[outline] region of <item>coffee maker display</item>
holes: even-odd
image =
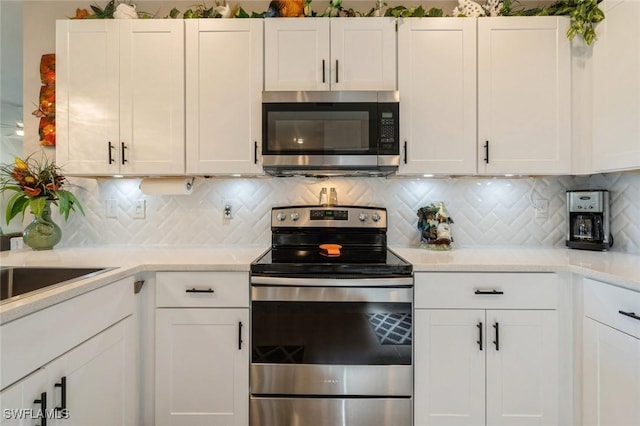
[[[610,233],[609,212],[609,192],[605,190],[591,190],[587,191],[567,191],[567,220],[568,220],[566,245],[570,248],[589,250],[606,250],[613,246],[613,238]]]

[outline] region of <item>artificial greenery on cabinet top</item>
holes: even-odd
[[[596,40],[597,36],[594,26],[606,17],[598,5],[603,0],[559,0],[544,6],[526,7],[517,0],[458,0],[458,4],[453,10],[449,11],[434,7],[427,10],[421,5],[407,7],[402,5],[390,7],[382,0],[372,0],[373,7],[366,12],[356,11],[343,5],[343,0],[330,0],[328,6],[321,12],[313,11],[312,0],[272,0],[266,11],[249,13],[238,4],[231,5],[225,0],[215,0],[208,5],[205,1],[191,7],[183,12],[174,7],[167,16],[159,16],[146,12],[137,10],[133,0],[110,0],[105,6],[89,5],[90,10],[78,8],[72,19],[104,19],[159,18],[238,18],[303,17],[364,17],[385,16],[398,18],[413,17],[445,17],[526,16],[569,16],[571,23],[566,36],[571,40],[580,35],[589,46]]]

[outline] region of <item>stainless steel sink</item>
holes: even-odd
[[[0,302],[56,285],[90,277],[105,271],[111,268],[73,268],[51,267],[4,267],[0,269]]]

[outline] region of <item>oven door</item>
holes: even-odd
[[[255,396],[288,396],[411,397],[413,384],[412,369],[412,278],[372,279],[283,279],[269,278],[263,279],[252,277],[252,340],[251,393]]]

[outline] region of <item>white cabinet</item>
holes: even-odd
[[[478,19],[478,170],[480,174],[568,174],[571,170],[571,44],[565,35],[570,21],[565,17],[493,17]]]
[[[18,382],[0,392],[0,406],[1,410],[0,425],[6,426],[21,425],[33,425],[38,417],[38,410],[43,409],[42,401],[45,401],[45,409],[51,411],[44,411],[55,417],[55,411],[51,410],[54,406],[52,404],[52,391],[47,374],[43,368],[41,368]]]
[[[554,274],[464,273],[417,273],[415,287],[415,424],[420,426],[439,425],[535,425],[546,426],[558,424],[558,359],[557,281]]]
[[[476,174],[476,95],[477,91],[476,74],[476,18],[409,18],[401,21],[398,30],[398,86],[400,98],[400,139],[405,145],[404,162],[400,164],[399,174]]]
[[[108,175],[119,174],[130,175],[151,174],[174,175],[184,174],[184,149],[185,145],[184,122],[184,31],[182,20],[57,20],[56,37],[56,108],[57,136],[56,161],[70,175]]]
[[[600,5],[606,17],[597,27],[598,38],[593,47],[593,113],[592,117],[593,129],[593,155],[592,160],[594,172],[636,169],[640,168],[640,78],[640,3],[633,0],[605,0]]]
[[[125,279],[2,325],[2,390],[0,394],[0,409],[3,414],[3,425],[34,424],[31,415],[37,415],[36,410],[43,409],[49,424],[80,425],[132,425],[138,423],[137,372],[134,347],[133,280]],[[45,405],[34,403],[35,399],[45,400]]]
[[[202,19],[185,20],[186,38],[186,154],[187,158],[186,169],[187,174],[234,174],[238,173],[257,174],[262,173],[259,155],[262,127],[261,99],[263,84],[263,19],[224,20]]]
[[[358,90],[396,90],[396,31],[394,18],[288,18],[286,19],[265,19],[265,90],[271,91]]]
[[[585,278],[584,295],[584,307],[585,313],[583,335],[583,425],[588,426],[613,426],[637,424],[640,417],[640,318],[636,314],[640,313],[640,293],[616,287]]]
[[[248,274],[231,272],[162,272],[157,274],[156,345],[156,425],[195,425],[246,426],[248,422],[249,390],[249,289]]]
[[[56,407],[66,408],[68,412],[68,419],[62,420],[59,424],[83,426],[88,424],[109,426],[114,425],[129,425],[135,423],[136,405],[137,396],[135,390],[135,364],[132,335],[135,319],[128,317],[77,347],[45,367],[49,380],[53,383],[51,404]],[[63,394],[65,400],[63,405]]]

